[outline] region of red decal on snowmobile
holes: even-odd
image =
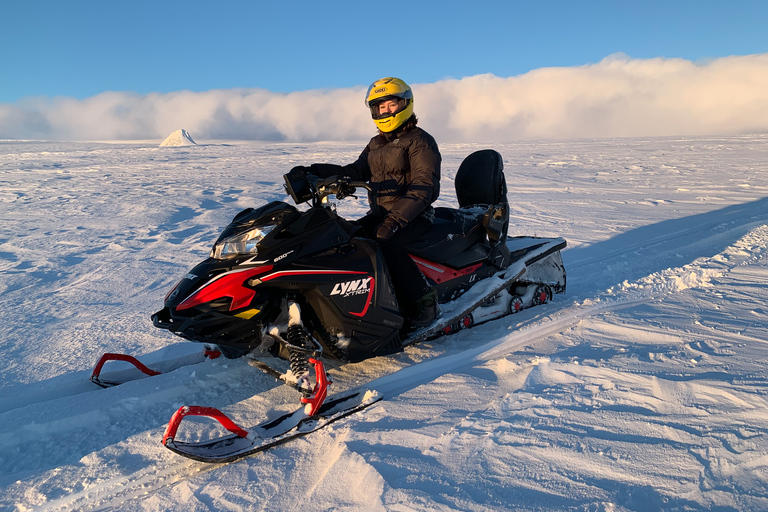
[[[427,277],[436,283],[439,284],[473,273],[483,265],[480,263],[458,270],[411,255],[410,255],[422,273]]]
[[[330,294],[331,295],[339,295],[345,297],[367,293],[367,296],[364,308],[361,312],[356,313],[350,311],[349,314],[360,317],[365,316],[370,305],[373,294],[375,281],[373,277],[369,277],[361,279],[338,283],[334,287]]]
[[[357,292],[368,292],[364,308],[361,312],[354,312],[350,311],[349,314],[360,317],[365,316],[369,308],[373,294],[374,288],[374,281],[373,276],[343,283],[337,283],[334,287],[330,295],[336,295],[340,294],[346,296],[354,291]],[[336,274],[347,275],[367,275],[367,272],[357,271],[327,270],[294,270],[292,271],[279,271],[260,278],[261,282],[265,282],[276,278],[289,276],[316,275],[332,275]]]
[[[369,284],[368,296],[367,296],[364,308],[360,313],[349,312],[350,314],[355,316],[362,317],[366,314],[369,308],[373,296],[374,286],[374,280],[371,276]]]
[[[207,283],[176,307],[177,310],[183,310],[208,302],[225,297],[230,297],[232,301],[229,311],[233,311],[248,306],[256,293],[254,289],[243,286],[248,279],[272,270],[273,266],[263,266],[253,268],[239,269],[217,276]]]

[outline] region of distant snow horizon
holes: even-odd
[[[768,53],[718,58],[700,63],[677,58],[634,59],[622,54],[612,55],[597,63],[574,67],[540,68],[521,75],[504,78],[486,74],[414,85],[415,109],[422,126],[442,142],[665,136],[732,135],[768,132]],[[277,93],[261,89],[236,89],[142,94],[108,91],[86,99],[33,97],[13,103],[0,103],[0,139],[109,140],[161,140],[181,125],[201,140],[252,140],[298,142],[366,140],[376,131],[362,102],[366,86],[348,88]]]

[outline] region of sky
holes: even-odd
[[[264,91],[276,95],[312,91],[319,94],[297,98],[302,101],[335,101],[334,91],[359,91],[380,76],[398,76],[413,84],[437,84],[486,75],[512,80],[548,68],[575,69],[594,66],[617,54],[632,61],[681,59],[699,67],[722,58],[768,53],[768,2],[746,1],[611,2],[529,1],[415,1],[372,9],[372,4],[349,1],[319,2],[180,2],[4,1],[0,7],[0,50],[2,57],[0,88],[0,138],[39,137],[90,138],[99,123],[95,117],[86,131],[82,120],[65,128],[60,119],[78,112],[82,118],[92,112],[91,98],[118,93],[130,104],[113,99],[113,109],[135,124],[110,134],[131,138],[160,136],[166,125],[132,110],[137,99],[159,94],[167,101],[179,94],[230,91],[234,97],[243,97],[243,91]],[[280,140],[333,138],[338,130],[342,138],[359,137],[358,129],[345,129],[346,124],[360,125],[364,110],[355,120],[335,121],[323,133],[271,125],[258,130],[202,130],[204,135]],[[239,126],[248,120],[229,106],[225,109]],[[296,102],[288,114],[303,108]],[[362,108],[361,98],[353,107]]]

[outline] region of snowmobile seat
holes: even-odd
[[[507,190],[503,169],[503,159],[497,151],[488,149],[474,152],[464,159],[456,174],[455,185],[460,209],[435,208],[435,220],[431,229],[423,239],[414,244],[409,244],[408,248],[413,255],[457,268],[488,259],[501,268],[508,264],[509,252],[505,246],[509,220],[509,208],[507,200]],[[482,243],[487,237],[488,243]]]
[[[483,206],[456,209],[439,207],[435,209],[435,219],[430,230],[421,240],[409,243],[408,249],[411,254],[437,263],[445,263],[456,268],[483,260],[488,254],[488,245],[482,243],[486,237],[486,231],[483,225],[483,219],[487,209]],[[450,264],[458,258],[458,263]]]

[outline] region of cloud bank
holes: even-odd
[[[424,84],[413,84],[416,110],[421,125],[442,142],[683,135],[732,134],[768,131],[768,54],[719,58],[702,64],[680,59],[632,59],[623,55],[613,55],[595,64],[563,68],[541,68],[519,76],[503,78],[488,74]],[[284,94],[258,89],[240,89],[141,95],[110,91],[82,100],[71,98],[30,98],[11,104],[0,104],[0,139],[111,140],[162,139],[179,128],[187,129],[198,141],[232,139],[300,142],[368,139],[375,130],[363,102],[365,86],[354,88],[304,91]]]

